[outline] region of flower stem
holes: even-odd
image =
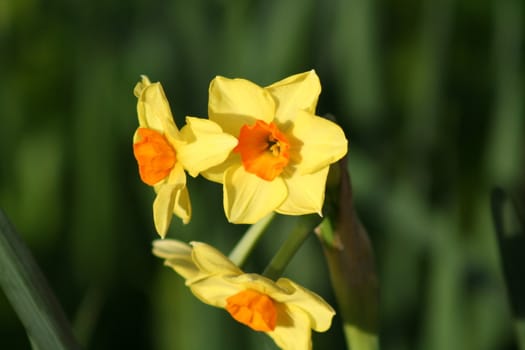
[[[230,260],[240,267],[244,264],[247,258],[253,249],[255,245],[262,236],[268,226],[271,222],[276,213],[272,212],[266,216],[253,225],[246,231],[244,235],[231,252],[229,256]]]
[[[343,322],[343,328],[348,349],[379,350],[379,283],[375,269],[375,262],[372,245],[365,228],[361,223],[354,207],[351,182],[345,158],[334,167],[333,175],[339,178],[338,184],[335,180],[327,192],[327,197],[325,201],[326,217],[316,231],[321,242],[330,275],[331,282],[338,305],[338,310]]]
[[[281,276],[284,270],[301,245],[302,245],[310,233],[312,233],[314,228],[319,224],[322,218],[314,213],[310,215],[306,215],[299,217],[296,225],[285,241],[264,271],[262,275],[274,280]]]
[[[494,225],[500,256],[505,287],[509,304],[513,319],[517,348],[521,350],[525,350],[525,300],[523,297],[525,294],[525,285],[522,278],[525,274],[525,266],[523,257],[523,253],[525,248],[525,217],[520,209],[523,208],[517,200],[517,198],[506,193],[503,189],[498,187],[492,190],[491,199],[491,206]]]
[[[339,311],[343,321],[343,329],[348,349],[373,350],[379,349],[379,340],[377,332],[377,282],[374,274],[370,272],[367,266],[368,255],[367,248],[362,248],[368,244],[366,233],[360,229],[354,238],[341,237],[339,233],[334,231],[330,219],[326,218],[316,232],[322,243],[330,274],[332,284],[339,307]],[[348,235],[348,231],[341,234]],[[348,246],[350,242],[355,244]]]
[[[10,223],[4,213],[0,209],[0,284],[10,302],[25,328],[32,345],[33,349],[79,349],[70,326],[59,304],[29,250]]]

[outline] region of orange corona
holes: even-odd
[[[226,309],[234,319],[256,331],[261,331],[266,332],[274,330],[277,322],[277,311],[273,300],[268,296],[251,289],[247,289],[227,298],[227,302]]]
[[[165,137],[157,131],[146,128],[140,128],[137,130],[139,139],[133,146],[134,154],[139,166],[139,173],[143,182],[152,186],[167,177],[174,166],[176,162],[176,152]]]
[[[290,145],[286,137],[277,127],[273,122],[268,124],[258,119],[253,126],[245,125],[241,128],[238,140],[238,144],[233,151],[239,153],[244,167],[246,171],[254,174],[265,180],[270,181],[274,179],[281,174],[283,170],[289,162],[289,151]]]

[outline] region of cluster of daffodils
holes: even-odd
[[[289,215],[321,214],[329,166],[347,153],[347,141],[341,128],[333,122],[314,114],[321,89],[319,79],[313,70],[292,76],[266,87],[261,87],[247,80],[218,77],[212,80],[209,89],[208,119],[188,116],[184,127],[179,130],[175,124],[167,99],[160,83],[151,83],[146,76],[135,87],[139,125],[135,133],[133,148],[142,181],[154,188],[156,195],[153,205],[153,219],[158,234],[164,239],[174,214],[185,223],[190,222],[192,209],[186,182],[186,172],[193,177],[201,175],[211,181],[222,184],[224,213],[230,223],[253,224],[272,212]],[[191,246],[178,241],[165,239],[154,242],[154,252],[186,280],[186,284],[199,299],[208,304],[225,309],[234,319],[256,331],[265,332],[283,349],[307,349],[311,347],[309,330],[324,331],[328,329],[334,312],[330,306],[315,294],[287,279],[281,278],[274,282],[260,275],[244,273],[223,255],[209,245],[194,242]]]

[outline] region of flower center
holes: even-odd
[[[290,145],[284,134],[280,132],[276,125],[273,122],[268,124],[258,119],[253,126],[245,125],[241,128],[238,140],[238,144],[233,151],[239,153],[241,157],[243,165],[246,171],[254,174],[265,180],[270,181],[279,176],[289,161],[289,152]]]
[[[139,128],[137,130],[140,140],[133,145],[134,154],[139,166],[139,173],[142,181],[149,185],[154,185],[169,175],[176,162],[176,152],[165,137],[160,133],[154,130],[146,128]]]
[[[273,301],[269,296],[250,289],[247,289],[227,298],[227,302],[226,309],[234,319],[256,331],[261,331],[265,332],[272,331],[275,329],[277,317],[277,311]]]

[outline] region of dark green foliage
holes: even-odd
[[[490,189],[497,185],[507,189],[525,185],[524,53],[525,5],[521,0],[372,1],[366,0],[216,0],[130,1],[2,0],[0,6],[0,207],[7,213],[30,248],[87,349],[273,349],[271,339],[237,325],[225,312],[199,303],[184,286],[182,280],[149,253],[151,241],[156,238],[152,217],[153,190],[140,182],[131,147],[133,133],[137,125],[133,88],[141,73],[162,82],[179,127],[187,115],[206,117],[208,84],[214,76],[245,77],[264,86],[289,75],[315,68],[323,86],[317,114],[333,113],[349,138],[348,162],[353,184],[354,204],[374,246],[381,296],[381,344],[384,349],[466,350],[513,349],[517,348],[490,210]],[[228,225],[223,215],[221,186],[198,179],[188,178],[194,211],[192,222],[185,227],[175,218],[168,237],[186,240],[203,240],[228,253],[247,227]],[[308,239],[283,273],[335,303],[324,258],[317,239]],[[291,228],[286,219],[279,216],[245,265],[248,271],[261,273]],[[5,296],[0,292],[0,349],[29,349],[25,332]],[[314,334],[316,349],[341,349],[344,343],[338,316],[329,333]]]

